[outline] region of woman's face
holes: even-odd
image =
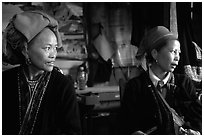
[[[179,55],[181,51],[180,48],[180,44],[178,40],[172,40],[168,41],[166,45],[162,48],[161,49],[161,50],[157,52],[157,56],[156,57],[157,63],[159,67],[162,70],[160,71],[167,72],[173,72],[176,67],[178,64],[180,57],[180,55]]]
[[[29,45],[28,48],[28,55],[31,61],[31,68],[37,71],[45,70],[43,71],[52,71],[54,64],[57,53],[57,49],[56,51],[57,45],[57,39],[55,35],[50,29],[46,28],[43,31],[35,37]]]

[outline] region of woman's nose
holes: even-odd
[[[56,48],[52,48],[51,52],[50,53],[50,57],[52,58],[56,58],[57,54],[57,52]]]
[[[178,54],[176,54],[174,58],[175,61],[179,61],[180,59],[180,55]]]

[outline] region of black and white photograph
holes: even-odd
[[[3,1],[2,6],[2,60],[1,125],[1,135],[8,135],[202,135],[202,1],[158,1],[86,1],[20,2],[11,2]]]

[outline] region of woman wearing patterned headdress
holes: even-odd
[[[2,134],[76,134],[80,134],[81,132],[79,113],[77,102],[72,79],[61,74],[54,65],[57,52],[56,48],[62,45],[58,29],[58,24],[56,20],[44,13],[39,11],[26,11],[14,16],[8,25],[4,33],[3,40],[3,61],[13,65],[20,64],[20,66],[4,71],[2,75]]]

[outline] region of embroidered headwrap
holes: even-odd
[[[43,29],[47,27],[52,30],[55,35],[56,35],[58,44],[58,47],[61,47],[62,44],[60,35],[58,29],[58,22],[53,18],[45,13],[41,11],[26,11],[19,14],[14,15],[14,16],[11,20],[6,29],[3,33],[3,61],[14,65],[17,64],[21,64],[22,62],[22,58],[21,51],[25,45],[30,42],[33,38],[37,36]]]

